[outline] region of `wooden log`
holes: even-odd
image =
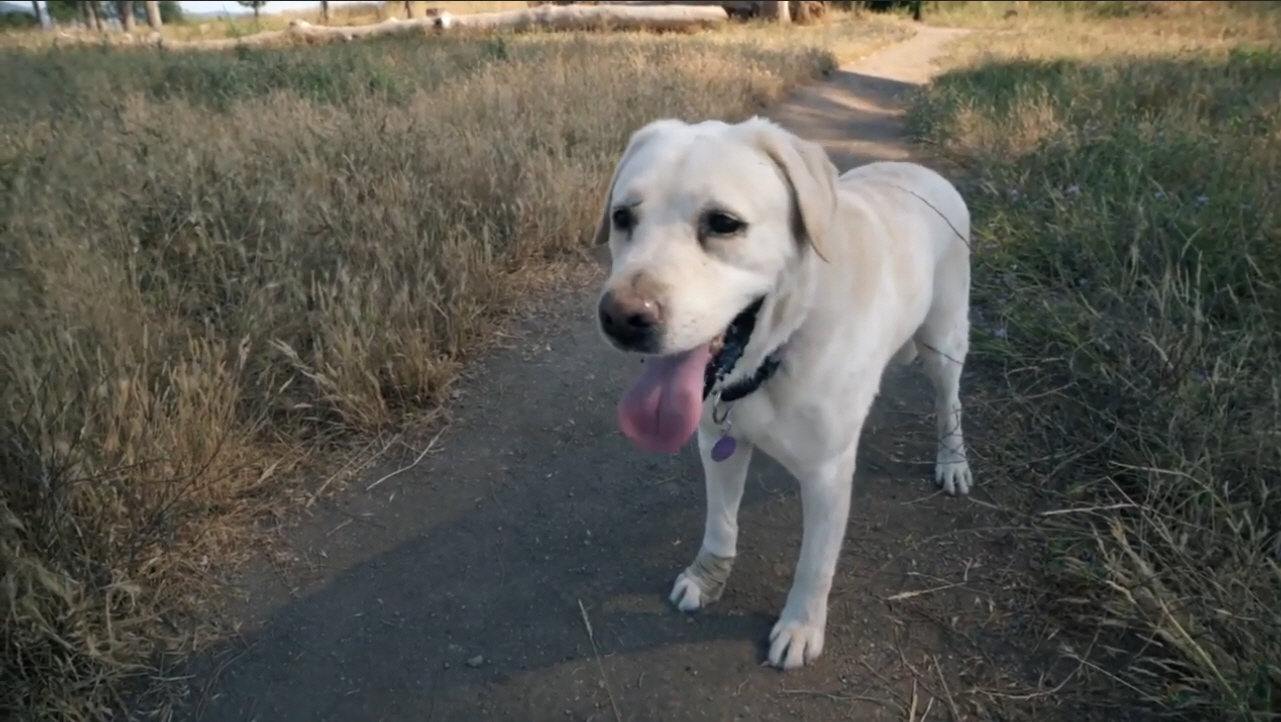
[[[609,0],[605,2],[591,2],[568,0],[530,0],[527,4],[531,7],[550,5],[558,6],[575,5],[599,5],[603,4],[633,6],[678,5],[697,5],[701,6],[718,5],[724,8],[729,14],[731,18],[745,19],[757,17],[761,14],[761,8],[765,4],[764,0],[710,0],[706,1],[676,0]]]
[[[317,26],[302,20],[293,20],[285,30],[267,31],[237,38],[224,38],[184,41],[165,38],[160,41],[161,48],[177,50],[222,50],[240,47],[264,47],[288,44],[295,42],[342,42],[373,37],[385,37],[397,35],[425,34],[434,30],[436,17],[428,17],[411,20],[402,20],[393,17],[378,23],[352,26]]]
[[[437,27],[444,29],[459,28],[494,30],[595,30],[602,29],[670,31],[689,31],[711,27],[728,21],[728,14],[720,5],[662,5],[618,4],[576,5],[547,5],[514,11],[455,16],[443,11],[436,21]]]
[[[608,4],[596,6],[573,5],[536,7],[524,10],[457,16],[440,9],[430,9],[426,17],[404,20],[393,18],[374,24],[350,26],[317,26],[302,20],[295,20],[285,29],[232,38],[184,41],[156,37],[152,41],[167,49],[184,50],[221,50],[239,47],[262,47],[300,42],[350,41],[367,38],[419,34],[463,29],[520,31],[525,30],[624,30],[689,31],[711,27],[728,21],[728,13],[719,5],[683,5],[625,6]]]

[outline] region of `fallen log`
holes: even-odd
[[[240,47],[263,47],[301,42],[343,42],[376,37],[422,34],[460,29],[519,31],[530,30],[607,30],[691,31],[708,28],[728,21],[729,15],[719,5],[669,5],[639,6],[608,5],[586,6],[582,5],[552,6],[548,5],[523,10],[465,15],[454,15],[445,10],[431,9],[427,17],[404,20],[393,18],[374,24],[350,26],[322,26],[295,19],[287,28],[240,37],[184,41],[154,36],[148,42],[166,49],[183,50],[222,50]]]
[[[561,6],[577,4],[586,5],[599,5],[603,4],[633,6],[678,5],[695,4],[687,0],[607,0],[607,2],[585,2],[581,0],[529,0],[528,5],[532,7],[550,5]],[[765,3],[760,0],[709,0],[711,1],[695,3],[701,5],[718,5],[724,8],[731,18],[746,19],[761,17]],[[788,3],[792,20],[802,23],[817,21],[826,15],[829,3],[821,0],[793,0]]]
[[[263,32],[241,37],[185,41],[164,38],[160,40],[160,46],[166,49],[185,50],[221,50],[242,47],[265,47],[300,42],[320,42],[349,41],[374,37],[386,37],[399,35],[425,34],[436,29],[439,17],[429,17],[406,20],[391,18],[377,23],[351,26],[319,26],[300,20],[293,20],[286,29]]]
[[[436,20],[436,26],[443,29],[462,28],[493,30],[598,30],[602,29],[668,31],[689,31],[708,28],[727,21],[730,15],[719,5],[660,5],[620,4],[576,5],[544,5],[523,10],[455,16],[444,10]]]

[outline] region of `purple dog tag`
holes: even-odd
[[[717,462],[722,462],[728,459],[734,454],[736,447],[736,440],[730,436],[723,436],[713,444],[710,454],[712,459]]]

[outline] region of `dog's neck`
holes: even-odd
[[[813,301],[816,284],[811,282],[823,262],[812,249],[807,249],[797,260],[795,264],[781,275],[773,290],[767,295],[757,316],[755,328],[740,358],[730,373],[725,377],[722,388],[750,379],[772,356],[779,361],[785,359],[787,343],[805,321]]]

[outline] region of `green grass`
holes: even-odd
[[[321,491],[303,479],[331,477],[352,448],[441,412],[460,367],[491,339],[504,309],[558,262],[581,257],[617,154],[633,129],[660,116],[742,118],[832,66],[834,53],[870,49],[905,34],[897,25],[863,23],[780,31],[755,25],[689,37],[570,34],[386,40],[318,47],[182,54],[87,48],[0,51],[5,77],[0,99],[0,414],[0,711],[19,719],[104,720],[120,708],[123,685],[148,677],[155,654],[184,655],[212,641],[210,606],[223,579],[250,550],[257,521],[293,514]]]
[[[1281,238],[1277,178],[1281,162],[1281,54],[1275,17],[1221,10],[1196,23],[1180,12],[1210,13],[1205,8],[1177,8],[1115,20],[1039,11],[1012,34],[979,33],[956,48],[945,74],[917,97],[909,119],[918,137],[965,167],[975,224],[975,386],[988,385],[987,474],[1005,475],[1052,495],[1057,513],[1042,516],[1051,610],[1088,633],[1107,631],[1138,656],[1116,676],[1126,694],[1155,709],[1195,719],[1281,720],[1281,444]]]

